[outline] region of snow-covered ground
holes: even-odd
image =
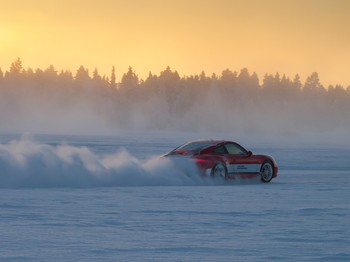
[[[184,173],[182,169],[166,161],[160,161],[157,156],[190,139],[197,138],[195,134],[132,134],[110,137],[66,136],[45,136],[23,137],[7,135],[0,136],[0,260],[20,261],[24,260],[41,261],[53,260],[68,261],[84,260],[135,261],[350,261],[350,150],[347,146],[310,143],[274,143],[241,139],[242,143],[254,152],[272,154],[279,164],[280,175],[269,184],[263,184],[256,180],[227,182],[200,178],[194,175]]]

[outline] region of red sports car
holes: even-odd
[[[231,141],[217,140],[195,140],[197,141],[192,141],[178,147],[165,155],[165,157],[185,157],[194,161],[199,169],[201,175],[205,176],[220,177],[227,179],[231,179],[237,177],[248,178],[260,176],[262,181],[267,183],[277,176],[278,168],[277,164],[271,156],[263,155],[256,155],[246,149],[237,143]]]

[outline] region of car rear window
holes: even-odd
[[[227,152],[224,146],[222,145],[218,147],[216,147],[213,151],[214,153],[219,154],[227,154]]]
[[[207,141],[197,141],[195,142],[190,142],[181,146],[175,150],[177,151],[181,150],[186,151],[199,151],[212,145],[213,144]]]

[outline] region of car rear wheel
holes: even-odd
[[[261,178],[262,181],[266,183],[270,182],[272,179],[274,174],[274,170],[273,165],[270,161],[267,161],[262,164],[260,172]]]
[[[219,163],[215,165],[212,170],[211,175],[213,177],[227,178],[227,170],[226,166],[222,163]]]

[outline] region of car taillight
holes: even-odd
[[[188,153],[188,151],[184,150],[177,150],[173,152],[176,154],[183,155],[189,154]]]
[[[204,159],[199,159],[197,158],[193,160],[197,163],[204,163],[207,161]]]

